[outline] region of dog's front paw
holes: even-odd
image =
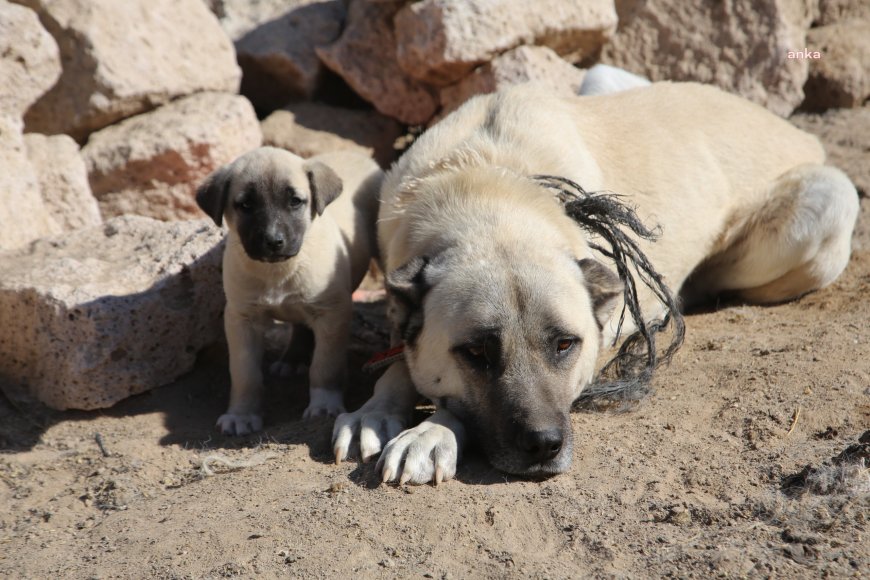
[[[217,421],[216,425],[223,434],[232,435],[244,435],[261,430],[263,425],[263,421],[261,416],[257,414],[243,414],[227,413],[220,416]]]
[[[407,416],[372,406],[368,408],[365,405],[357,411],[340,415],[336,419],[333,430],[333,448],[337,465],[351,454],[351,445],[357,441],[359,445],[359,454],[362,461],[366,462],[379,453],[386,442],[393,438],[403,430],[407,423]]]
[[[343,405],[343,397],[341,391],[336,391],[325,389],[310,389],[310,402],[303,414],[303,418],[306,419],[326,416],[331,417],[335,417],[346,411]]]
[[[398,481],[401,486],[407,483],[422,484],[432,481],[436,486],[443,481],[452,479],[455,475],[464,433],[462,426],[456,421],[450,421],[450,427],[430,419],[413,428],[405,431],[388,443],[378,463],[377,469],[381,471],[383,482]]]

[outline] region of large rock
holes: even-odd
[[[583,81],[584,71],[574,66],[560,57],[552,49],[536,46],[520,46],[496,57],[492,61],[477,68],[467,77],[455,84],[442,89],[440,95],[442,106],[441,116],[455,109],[472,96],[490,93],[511,86],[528,82],[538,82],[561,94],[577,94]]]
[[[97,202],[91,192],[86,166],[76,142],[67,135],[48,136],[32,133],[24,135],[28,156],[35,170],[42,198],[50,215],[62,230],[73,230],[99,224],[102,220]]]
[[[805,107],[812,109],[820,109],[861,106],[870,96],[870,19],[842,22],[811,29],[806,37],[808,50],[820,52],[821,58],[810,60],[810,74],[804,89],[806,94]]]
[[[60,232],[60,227],[53,219],[40,194],[39,183],[33,166],[28,158],[27,149],[22,135],[23,125],[19,118],[11,118],[0,116],[0,252],[17,248],[40,237]]]
[[[314,50],[316,46],[329,45],[338,38],[345,16],[344,4],[339,0],[262,0],[258,2],[247,0],[213,0],[212,9],[218,16],[224,29],[234,42],[239,63],[243,71],[241,91],[258,109],[271,110],[287,104],[292,98],[311,98],[318,88],[324,69]]]
[[[66,133],[81,142],[90,133],[119,120],[151,109],[176,97],[206,90],[238,92],[240,74],[232,44],[215,17],[201,0],[16,0],[37,10],[43,24],[57,41],[61,50],[63,72],[58,83],[31,108],[25,119],[27,131],[49,134]]]
[[[274,112],[262,122],[263,144],[283,148],[305,158],[332,151],[353,150],[374,157],[382,167],[388,167],[396,158],[395,142],[403,133],[401,125],[395,121],[376,112],[338,108],[318,103],[298,103]]]
[[[696,81],[714,84],[752,100],[783,116],[790,114],[803,100],[803,86],[809,70],[806,59],[788,59],[788,52],[805,48],[805,34],[813,16],[812,3],[807,0],[731,0],[727,2],[709,2],[705,0],[616,0],[620,23],[616,34],[602,50],[601,62],[623,68],[654,80]]]
[[[224,301],[221,283],[221,232],[205,220],[169,224],[135,216],[127,216],[59,237],[40,241],[25,250],[0,257],[0,320],[0,374],[13,388],[23,386],[38,399],[56,409],[92,409],[108,407],[126,397],[168,383],[193,367],[197,351],[220,338],[222,331],[221,314]]]
[[[351,2],[346,27],[338,41],[327,47],[316,48],[316,52],[325,65],[341,76],[358,94],[371,103],[382,113],[410,125],[423,125],[435,114],[439,101],[431,89],[407,76],[399,66],[397,59],[393,18],[402,5],[402,2],[373,2],[366,0]]]
[[[172,102],[154,111],[131,118],[93,134],[82,151],[87,165],[91,189],[98,200],[103,216],[108,217],[131,213],[165,220],[203,217],[194,200],[195,190],[204,178],[215,169],[261,144],[261,130],[252,106],[244,97],[220,93],[201,93]]]
[[[61,66],[59,52],[56,42],[40,23],[35,13],[29,9],[0,0],[0,116],[7,116],[13,118],[22,116],[29,107],[55,83],[61,72]]]
[[[395,17],[398,61],[403,70],[415,78],[440,87],[456,82],[476,67],[501,53],[523,44],[546,45],[573,63],[595,54],[615,30],[618,18],[612,0],[466,0],[425,0],[406,5]]]
[[[821,26],[841,22],[860,20],[870,20],[870,3],[866,0],[820,0],[818,8],[819,12],[816,24]]]

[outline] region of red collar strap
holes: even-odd
[[[398,360],[404,358],[404,344],[401,344],[386,351],[377,353],[362,366],[362,370],[366,372],[374,372],[389,365]]]

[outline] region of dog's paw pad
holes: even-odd
[[[217,419],[216,426],[223,434],[230,435],[244,435],[261,430],[263,425],[263,421],[261,416],[257,414],[242,414],[226,413]]]

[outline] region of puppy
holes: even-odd
[[[265,331],[275,320],[304,325],[313,331],[315,344],[310,370],[310,402],[303,417],[333,416],[343,412],[343,385],[345,380],[347,343],[352,314],[351,294],[361,281],[376,250],[375,226],[378,209],[378,192],[383,175],[376,163],[367,157],[347,152],[328,153],[306,160],[279,148],[263,147],[246,154],[210,175],[195,196],[200,208],[219,225],[225,220],[229,231],[223,259],[223,280],[226,297],[225,326],[230,358],[231,390],[229,409],[216,422],[223,433],[241,435],[262,429],[262,365]]]

